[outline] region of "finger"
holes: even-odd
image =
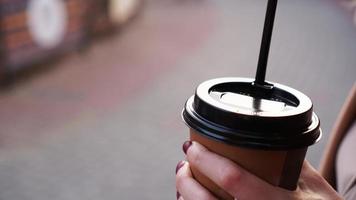
[[[197,142],[193,142],[187,151],[187,158],[191,165],[194,165],[197,169],[208,177],[219,186],[231,195],[235,197],[240,200],[261,199],[281,199],[286,198],[283,193],[282,189],[273,186],[264,181],[245,170],[233,162],[208,150]]]
[[[179,199],[190,200],[217,200],[211,193],[202,186],[193,178],[189,167],[189,163],[185,162],[183,166],[178,170],[176,177],[176,188],[180,195]]]
[[[324,193],[330,196],[334,196],[335,198],[333,199],[340,199],[340,198],[336,191],[329,184],[318,172],[309,162],[305,160],[303,164],[303,165],[300,177],[299,185],[300,189],[316,191],[324,191]]]
[[[319,184],[327,185],[330,187],[329,185],[326,181],[317,171],[309,162],[305,160],[303,164],[303,165],[301,173],[300,178],[303,182],[307,182],[308,183],[308,187],[314,187],[312,188],[318,187],[321,185]]]

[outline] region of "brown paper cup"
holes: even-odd
[[[290,190],[296,190],[298,180],[305,156],[307,148],[284,151],[276,151],[260,150],[236,147],[213,140],[201,135],[194,130],[190,129],[190,139],[201,144],[211,151],[217,154],[227,158],[233,161],[245,169],[258,177],[275,186],[278,186]],[[233,200],[233,197],[222,189],[203,174],[192,164],[191,168],[194,178],[210,191],[218,198],[224,200]]]
[[[261,87],[255,84],[253,79],[228,77],[209,80],[204,82],[197,87],[195,94],[188,99],[182,113],[182,118],[190,129],[190,140],[198,142],[213,152],[229,159],[256,176],[272,185],[290,190],[296,190],[299,177],[307,149],[311,145],[315,144],[321,137],[320,121],[313,111],[313,105],[310,99],[302,93],[292,88],[276,83],[269,83],[267,87]],[[200,172],[197,166],[191,165],[193,177],[220,199],[227,200],[233,199],[233,197]]]

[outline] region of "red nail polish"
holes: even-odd
[[[192,144],[192,141],[186,141],[187,142],[184,142],[183,147],[183,151],[186,155],[187,151]]]
[[[177,164],[176,169],[176,175],[177,173],[181,167],[183,167],[185,163],[184,161],[181,161]]]
[[[178,200],[180,196],[181,196],[179,192],[177,190],[176,194],[177,200]]]

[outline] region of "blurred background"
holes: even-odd
[[[188,130],[182,122],[180,113],[186,99],[193,94],[196,86],[203,81],[212,78],[226,76],[253,77],[255,72],[265,13],[266,2],[259,0],[30,0],[0,0],[0,199],[5,200],[66,200],[175,199],[174,171],[176,163],[184,157],[180,147],[188,136]],[[356,29],[353,23],[353,11],[356,5],[351,1],[325,0],[286,0],[279,2],[272,42],[267,79],[296,88],[310,96],[322,123],[324,138],[309,150],[307,158],[317,167],[330,131],[340,109],[356,77]]]

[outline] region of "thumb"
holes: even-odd
[[[311,164],[307,161],[305,160],[303,164],[301,175],[300,174],[300,179],[298,185],[298,189],[304,191],[302,192],[308,193],[311,195],[318,195],[318,198],[323,199],[332,199],[337,200],[342,199],[338,194],[326,180],[319,174],[317,170],[313,168]],[[313,194],[311,193],[314,192]]]

